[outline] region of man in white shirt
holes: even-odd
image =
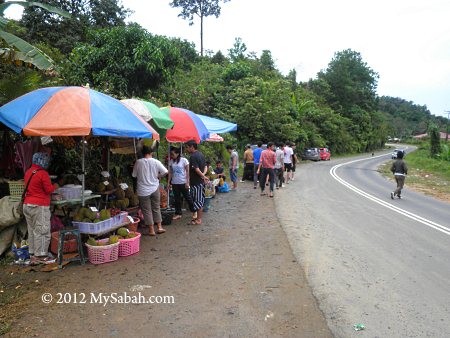
[[[287,142],[284,148],[284,169],[286,172],[286,176],[285,180],[286,184],[289,184],[289,182],[291,179],[292,165],[292,161],[293,151],[291,147],[290,146],[290,142]]]

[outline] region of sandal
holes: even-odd
[[[193,225],[197,224],[196,221],[198,219],[193,219],[186,224],[188,225]]]
[[[173,220],[177,220],[182,218],[182,215],[174,215],[172,219]]]
[[[162,228],[159,229],[155,232],[158,234],[162,234],[166,232],[166,230]]]

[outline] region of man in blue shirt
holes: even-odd
[[[261,154],[263,150],[262,147],[262,142],[258,140],[257,145],[258,147],[253,150],[254,166],[254,175],[253,177],[254,189],[256,189],[259,178],[260,175],[257,172],[257,171],[260,161]]]

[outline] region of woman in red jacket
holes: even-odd
[[[48,172],[45,170],[48,168],[50,159],[48,153],[40,152],[34,154],[32,158],[32,165],[25,174],[24,181],[25,186],[28,185],[24,201],[24,215],[27,223],[28,231],[28,238],[29,250],[31,257],[31,264],[37,264],[42,263],[47,264],[56,261],[53,257],[48,255],[48,250],[51,238],[50,227],[50,220],[51,216],[50,209],[50,195],[57,187],[57,185],[52,185]]]

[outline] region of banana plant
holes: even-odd
[[[7,63],[15,63],[16,65],[20,65],[24,64],[35,67],[40,70],[51,71],[54,69],[54,61],[47,55],[39,49],[20,38],[12,34],[5,31],[6,26],[10,20],[4,16],[4,12],[9,6],[14,4],[19,5],[25,8],[34,6],[42,8],[50,12],[57,14],[66,18],[70,18],[70,14],[67,12],[58,8],[43,3],[28,1],[6,1],[0,5],[0,39],[3,39],[9,47],[5,48],[0,48],[0,60]]]

